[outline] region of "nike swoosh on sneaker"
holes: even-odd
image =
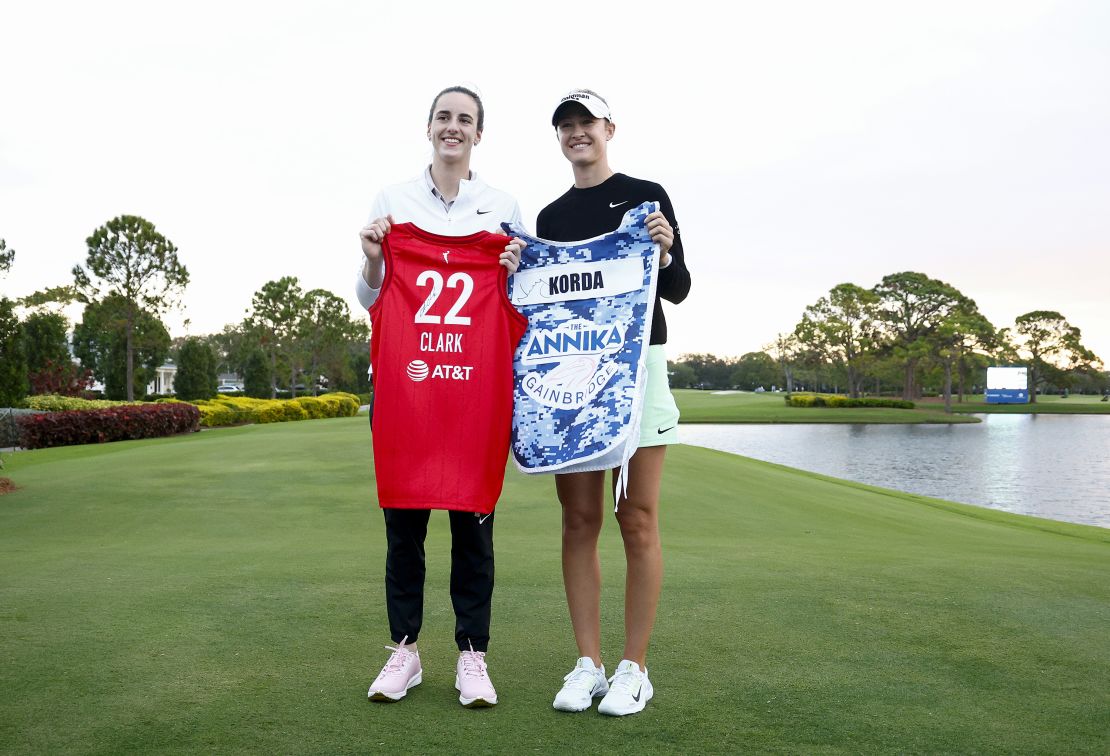
[[[482,214],[487,214],[491,212],[493,212],[489,210],[483,211],[479,209],[477,210],[477,214],[481,215]]]
[[[632,697],[634,701],[638,703],[639,702],[642,691],[642,682],[639,688],[638,687],[637,693],[633,696]]]
[[[615,208],[628,202],[626,199],[625,201],[614,203],[610,202],[609,205],[610,208]]]
[[[677,426],[673,426],[663,429],[658,429],[657,432],[660,435],[669,431],[675,428]]]

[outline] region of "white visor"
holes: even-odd
[[[609,107],[599,96],[582,89],[576,89],[561,98],[553,112],[552,121],[553,126],[557,125],[557,116],[563,105],[573,102],[581,105],[592,115],[596,118],[612,119]]]

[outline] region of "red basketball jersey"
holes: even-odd
[[[384,508],[443,509],[492,513],[502,489],[512,424],[513,354],[528,322],[507,300],[507,270],[499,264],[499,256],[510,239],[487,231],[457,238],[428,233],[410,223],[394,224],[383,245],[386,272],[381,294],[369,310],[372,319],[371,356],[374,379],[373,445],[379,504]]]

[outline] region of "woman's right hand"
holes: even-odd
[[[366,259],[363,270],[363,277],[368,286],[374,289],[381,288],[384,278],[384,264],[382,248],[382,242],[386,234],[388,234],[394,221],[391,214],[385,217],[376,219],[360,230],[360,237],[363,253]]]
[[[360,236],[363,253],[369,263],[375,264],[382,260],[382,242],[385,236],[390,231],[393,220],[391,214],[385,217],[376,219],[361,229]]]

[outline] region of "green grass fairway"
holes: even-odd
[[[644,714],[618,719],[554,712],[550,701],[576,656],[564,603],[559,562],[559,514],[551,480],[509,473],[497,521],[498,561],[490,671],[503,703],[490,710],[465,710],[456,702],[452,616],[447,590],[449,538],[446,515],[436,513],[429,536],[426,623],[421,640],[425,682],[397,705],[369,704],[365,690],[388,654],[383,596],[384,524],[374,501],[367,421],[361,417],[215,430],[178,438],[7,454],[5,472],[22,488],[0,500],[0,753],[664,753],[1106,753],[1110,739],[1110,530],[1028,518],[899,494],[692,447],[672,447],[662,491],[666,580],[649,666],[657,695]],[[622,634],[623,557],[615,523],[608,522],[602,538],[604,650],[610,670],[619,659]]]
[[[1035,404],[986,404],[984,395],[974,395],[962,404],[953,403],[953,411],[963,413],[1048,414],[1110,414],[1110,401],[1102,402],[1100,397],[1092,395],[1072,395],[1066,398],[1055,395],[1040,395]]]
[[[682,423],[874,423],[878,424],[923,423],[955,423],[980,422],[977,418],[946,414],[941,406],[931,406],[909,410],[886,408],[835,408],[819,407],[807,408],[786,406],[782,393],[763,393],[741,392],[723,393],[686,389],[680,389],[673,392],[679,407]]]

